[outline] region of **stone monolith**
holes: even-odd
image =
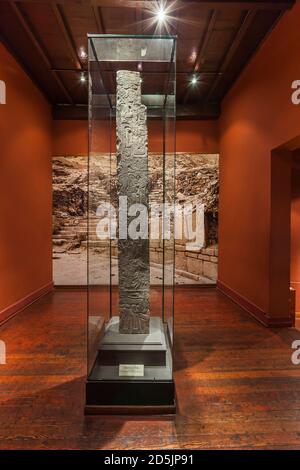
[[[147,131],[147,116],[146,107],[141,102],[141,78],[139,72],[121,70],[117,72],[116,130],[117,144],[117,166],[118,194],[123,201],[127,199],[127,207],[130,215],[127,215],[127,237],[124,233],[124,227],[119,227],[118,256],[119,288],[119,332],[127,334],[149,334],[149,299],[150,277],[149,256],[148,217],[145,224],[140,224],[134,233],[141,229],[140,237],[132,239],[130,235],[130,224],[138,217],[147,217],[149,192],[148,185],[148,154]],[[119,204],[119,212],[124,205]]]

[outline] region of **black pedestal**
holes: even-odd
[[[152,328],[149,335],[133,335],[137,338],[119,334],[116,325],[117,320],[113,317],[112,322],[108,324],[106,332],[100,344],[96,361],[86,383],[86,414],[172,414],[176,412],[175,401],[175,388],[172,376],[172,355],[167,331],[158,317],[152,318]],[[119,376],[119,364],[142,364],[144,368],[144,377],[137,377]]]
[[[152,409],[155,413],[160,411],[162,413],[175,413],[175,389],[173,380],[163,382],[131,381],[87,381],[86,386],[86,412],[98,411],[107,412],[108,408],[116,407],[115,411],[130,408],[133,415],[135,407],[139,412],[144,407],[145,411]]]

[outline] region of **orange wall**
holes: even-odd
[[[218,125],[217,121],[178,121],[176,125],[176,133],[177,135],[176,144],[178,152],[189,152],[218,153],[219,149],[218,136]],[[86,155],[88,151],[88,136],[87,121],[56,120],[54,123],[53,155]],[[160,152],[162,147],[161,134],[161,123],[158,121],[150,121],[149,128],[149,150],[153,152]],[[109,152],[109,125],[104,121],[98,121],[99,131],[97,134],[97,142],[94,144],[98,151]]]
[[[6,105],[0,105],[0,144],[1,148],[0,163],[0,220],[1,224],[0,243],[0,316],[6,308],[32,294],[52,282],[51,235],[51,147],[52,143],[51,129],[52,125],[50,107],[28,77],[1,43],[0,46],[0,79],[6,81]]]
[[[293,105],[291,101],[291,82],[300,78],[299,46],[300,42],[300,4],[298,0],[293,9],[287,12],[242,74],[223,102],[220,124],[220,210],[219,233],[219,281],[266,314],[272,315],[272,307],[270,302],[271,276],[270,241],[272,236],[271,225],[271,150],[296,137],[300,132],[300,106]],[[285,315],[286,311],[277,314]]]

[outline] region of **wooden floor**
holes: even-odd
[[[0,365],[0,448],[19,449],[54,448],[83,449],[192,448],[300,448],[300,367],[291,364],[291,344],[294,339],[300,339],[300,332],[294,329],[269,330],[257,323],[220,293],[211,288],[199,289],[181,288],[176,295],[176,369],[175,376],[179,409],[176,417],[118,417],[84,416],[85,332],[86,295],[83,291],[60,290],[46,296],[25,310],[0,328],[0,339],[7,343],[7,365]]]

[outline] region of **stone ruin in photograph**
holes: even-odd
[[[53,249],[54,281],[57,286],[67,282],[76,285],[86,284],[86,272],[87,242],[86,238],[87,224],[87,156],[54,156],[53,161]],[[216,282],[218,263],[218,241],[217,237],[218,221],[219,159],[218,154],[206,154],[179,152],[176,156],[176,200],[182,205],[185,201],[194,200],[205,204],[205,247],[195,252],[186,250],[186,240],[177,240],[175,245],[176,261],[175,280],[176,284],[207,284]],[[108,243],[97,239],[96,229],[99,219],[96,215],[97,202],[111,200],[116,208],[118,203],[117,184],[117,167],[116,156],[112,154],[112,162],[109,154],[104,153],[93,156],[90,160],[92,167],[90,186],[90,231],[89,235],[90,259],[94,266],[92,270],[94,284],[106,284],[110,279],[103,268],[107,266]],[[149,202],[162,202],[163,172],[163,160],[161,154],[148,152]],[[162,281],[162,240],[150,240],[150,285],[159,285]],[[112,284],[118,284],[117,243],[113,242],[111,247],[112,255]]]

